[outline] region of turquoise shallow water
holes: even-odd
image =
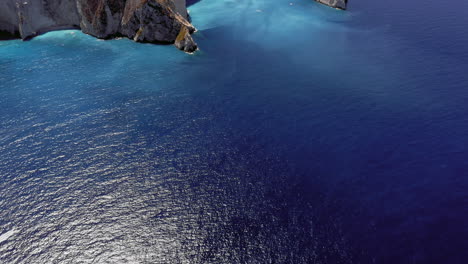
[[[348,12],[337,11],[311,1],[219,0],[202,0],[189,7],[197,32],[194,36],[201,49],[193,55],[184,54],[173,47],[134,43],[126,39],[101,41],[76,31],[49,32],[28,42],[0,41],[0,263],[465,263],[468,211],[467,142],[468,32],[464,29],[466,4],[461,0],[456,7],[428,0],[424,9],[417,4],[399,0],[386,3],[364,0],[351,2]]]

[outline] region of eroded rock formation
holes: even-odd
[[[193,52],[197,46],[190,34],[195,30],[188,20],[185,0],[0,0],[0,32],[2,36],[8,35],[24,39],[28,39],[48,31],[69,28],[80,28],[83,32],[96,37],[106,39],[118,36],[124,36],[140,42],[169,43],[175,43],[178,48],[187,52]]]
[[[347,6],[347,4],[348,0],[314,0],[316,1],[334,8],[345,10],[346,10]]]

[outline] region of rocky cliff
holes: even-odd
[[[167,43],[175,43],[178,48],[187,52],[193,52],[197,47],[191,36],[195,29],[188,20],[185,0],[0,0],[0,36],[19,37],[23,39],[28,39],[48,31],[69,28],[80,28],[83,32],[99,38],[107,39],[118,36],[124,36],[140,42]]]
[[[314,0],[316,1],[334,8],[345,10],[347,8],[347,4],[348,0]]]

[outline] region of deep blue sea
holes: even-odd
[[[290,264],[379,263],[468,264],[468,1],[403,1],[350,0],[348,11],[338,11],[308,0],[202,0],[191,2],[189,10],[197,31],[194,36],[201,50],[190,56],[169,45],[140,44],[126,39],[102,41],[76,31],[51,32],[27,42],[16,40],[0,42],[0,264],[85,263],[267,263]]]

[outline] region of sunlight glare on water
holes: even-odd
[[[193,23],[198,30],[194,36],[201,49],[193,55],[186,54],[169,45],[139,44],[127,39],[99,40],[75,30],[50,32],[27,42],[16,40],[0,42],[0,263],[407,263],[462,263],[466,258],[466,209],[467,127],[468,101],[466,69],[468,61],[467,35],[459,33],[465,18],[456,10],[432,20],[422,15],[423,11],[410,3],[403,11],[401,0],[390,4],[367,0],[350,2],[350,9],[344,13],[311,1],[221,0],[200,0],[189,7]],[[433,15],[442,8],[440,1],[429,1],[427,12]],[[447,36],[454,38],[452,43],[442,40]]]

